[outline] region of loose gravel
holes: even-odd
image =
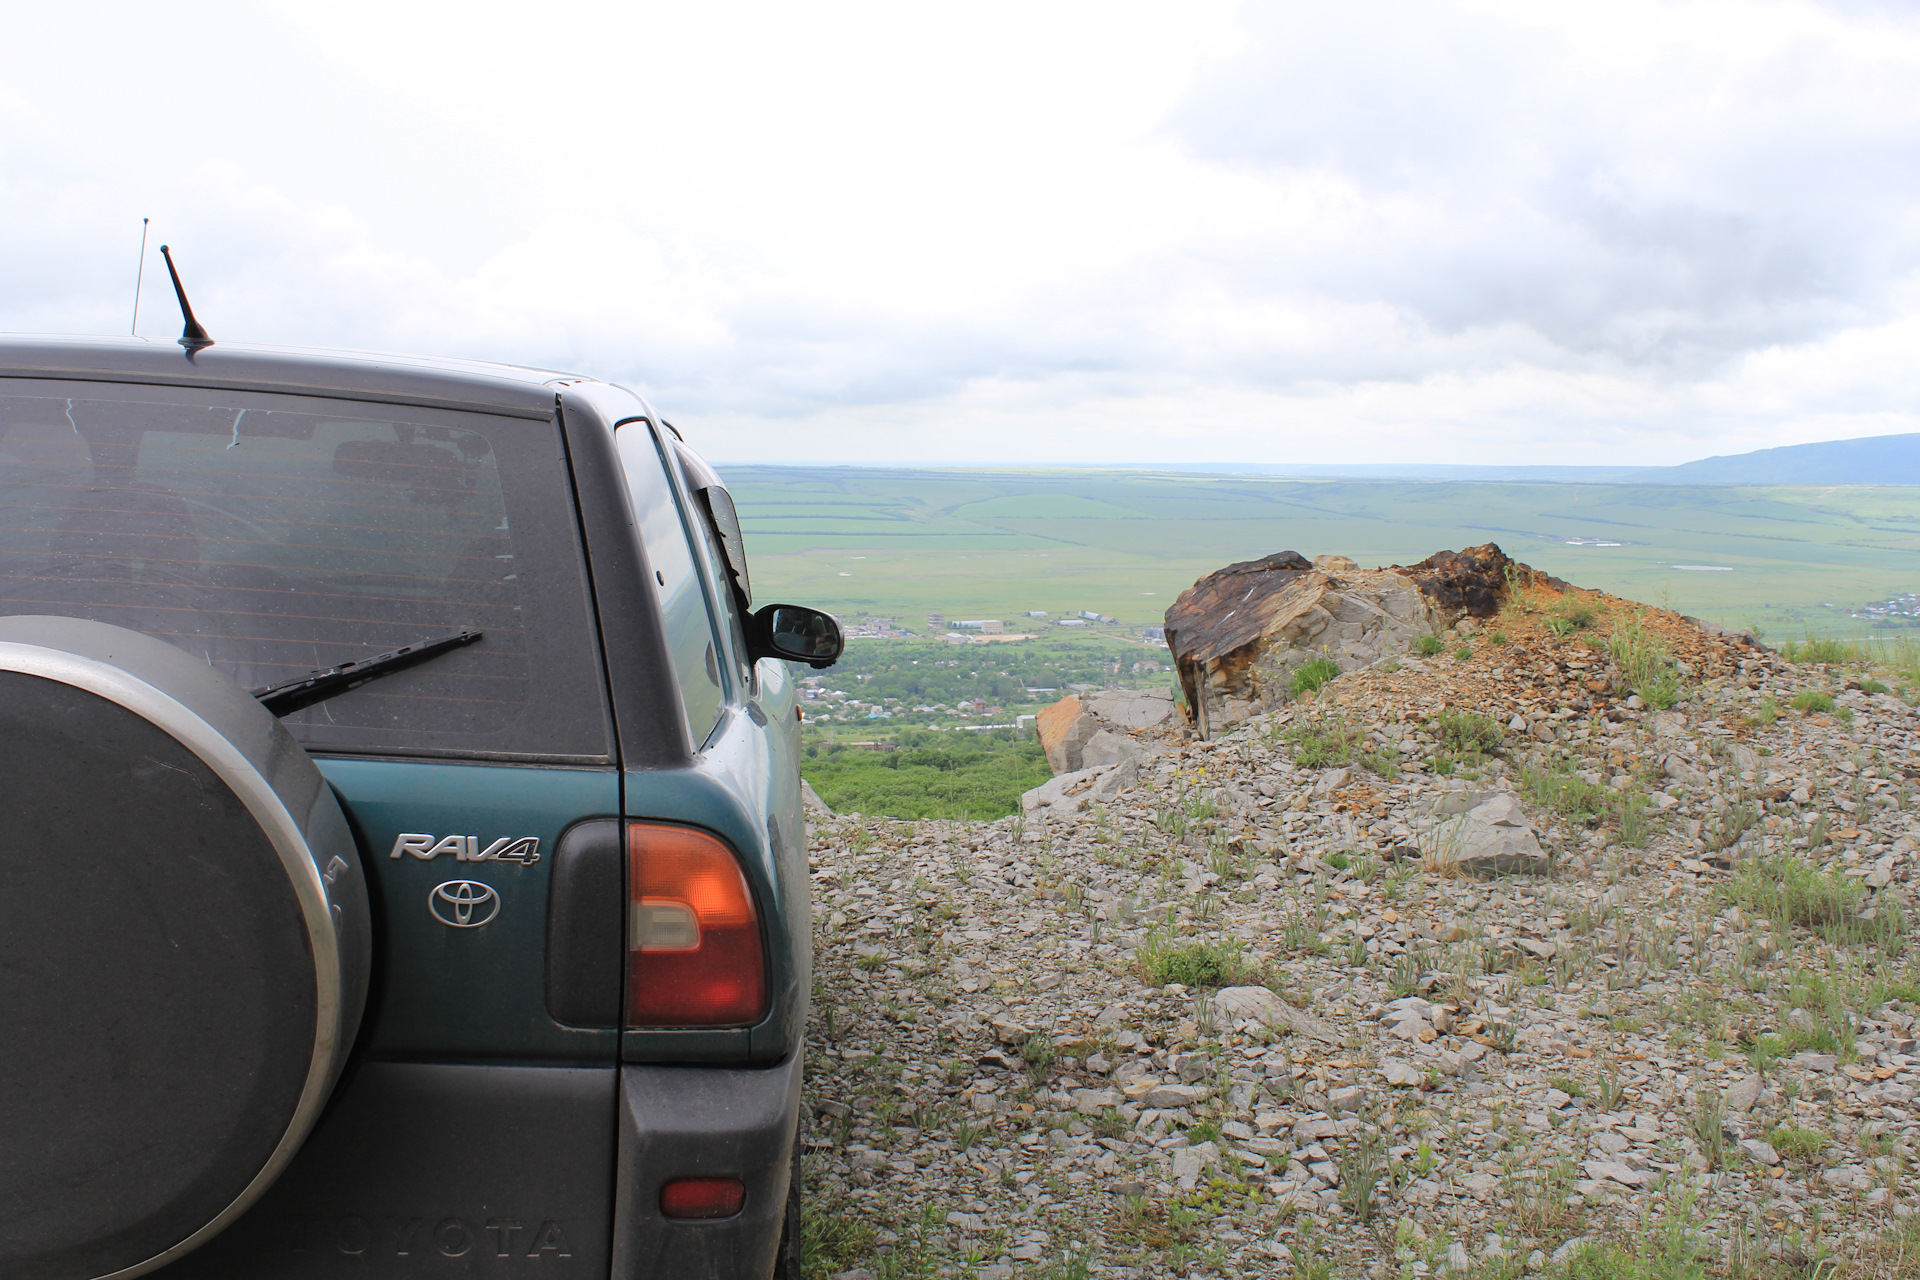
[[[1484,627],[1448,637],[1449,653],[1340,676],[1311,700],[1268,711],[1213,742],[1144,738],[1128,786],[993,824],[816,816],[812,837],[816,965],[804,1135],[810,1275],[1170,1276],[1607,1274],[1608,1258],[1800,1274],[1831,1256],[1862,1274],[1898,1274],[1916,1200],[1919,974],[1905,948],[1920,830],[1912,792],[1920,761],[1915,710],[1856,669],[1799,665],[1729,644],[1649,610],[1680,680],[1673,705],[1657,712],[1626,693],[1603,641],[1516,610],[1495,644]],[[1549,857],[1536,874],[1471,879],[1433,856],[1430,834],[1453,812],[1496,791],[1513,796]],[[1464,752],[1440,718],[1470,711],[1497,726],[1498,745]],[[1302,766],[1337,727],[1354,762]]]

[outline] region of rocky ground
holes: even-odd
[[[817,817],[813,833],[816,981],[804,1137],[809,1273],[822,1276],[1711,1275],[1916,1275],[1920,972],[1906,948],[1916,854],[1920,727],[1894,673],[1797,661],[1734,646],[1670,615],[1597,596],[1539,594],[1442,638],[1440,648],[1337,677],[1209,742],[1139,736],[1143,758],[1079,775],[1023,817],[982,824]]]

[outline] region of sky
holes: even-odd
[[[1920,430],[1920,7],[1845,3],[1381,4],[742,4],[30,4],[0,1],[0,332],[127,333],[144,215],[152,220],[139,332],[168,340],[180,331],[157,245],[171,243],[199,317],[216,338],[481,358],[576,371],[634,386],[714,460],[888,462],[1664,464],[1770,446]]]

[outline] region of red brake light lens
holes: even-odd
[[[766,977],[759,922],[749,887],[731,847],[713,836],[688,828],[641,824],[629,824],[629,969],[627,1023],[632,1027],[741,1025],[759,1021],[766,1009]]]
[[[691,1178],[668,1182],[661,1188],[660,1205],[664,1217],[680,1219],[713,1219],[731,1217],[743,1207],[746,1192],[742,1182],[732,1178]]]

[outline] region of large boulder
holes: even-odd
[[[1051,769],[1057,776],[1140,758],[1144,750],[1129,734],[1161,727],[1175,718],[1175,703],[1171,689],[1146,690],[1107,690],[1085,696],[1069,696],[1041,710],[1036,719],[1037,732]]]
[[[1417,637],[1443,632],[1465,616],[1486,617],[1497,611],[1514,585],[1566,585],[1510,559],[1492,543],[1458,552],[1443,551],[1415,565],[1364,570],[1344,556],[1323,556],[1311,561],[1293,551],[1230,565],[1197,581],[1166,611],[1166,635],[1192,717],[1202,736],[1277,704],[1289,695],[1293,672],[1309,661],[1325,657],[1347,672],[1407,651]]]

